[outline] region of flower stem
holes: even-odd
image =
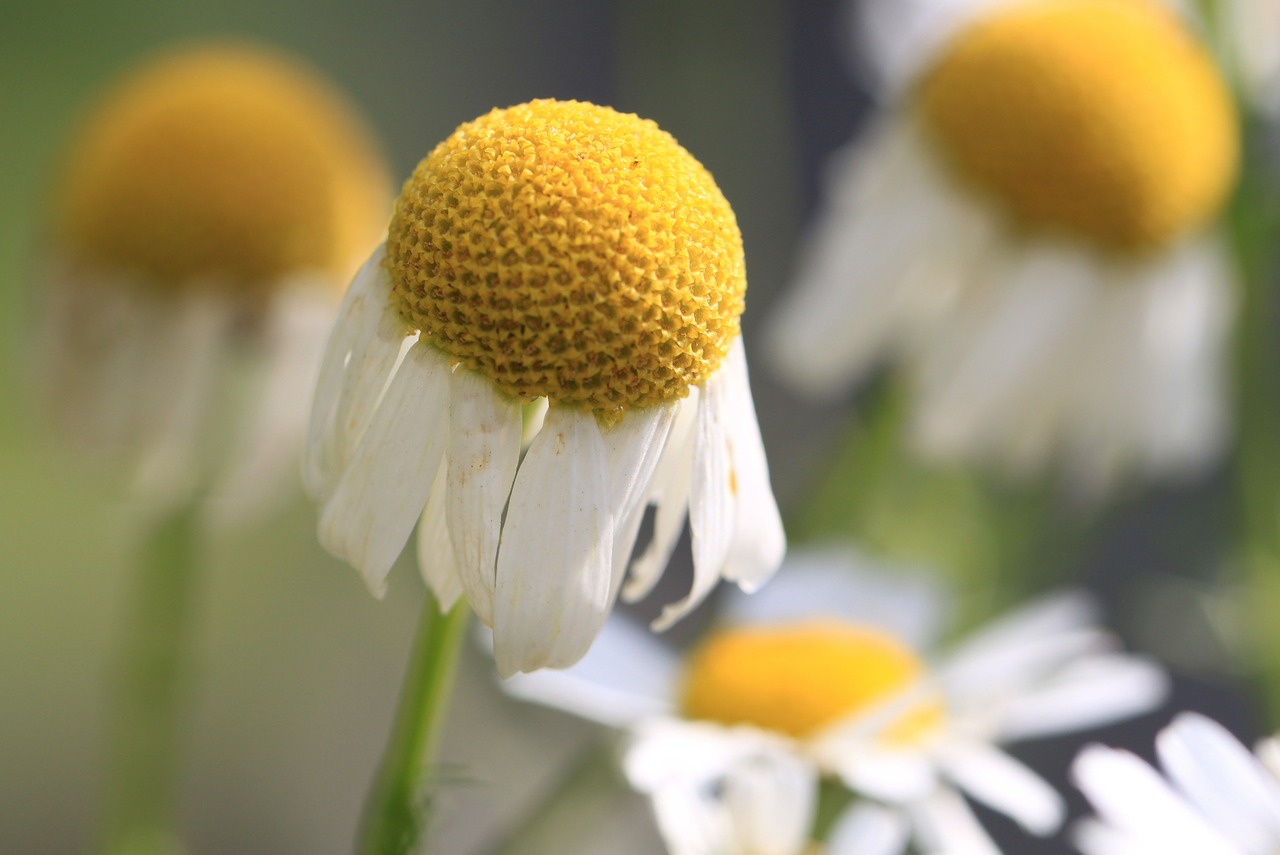
[[[199,516],[195,502],[185,504],[157,520],[143,548],[132,609],[121,654],[113,751],[111,759],[106,850],[110,855],[170,855],[182,851],[174,826],[177,756],[189,645],[189,629],[198,558]]]
[[[469,614],[465,601],[460,602],[447,614],[440,612],[433,597],[428,593],[393,728],[366,810],[359,851],[363,855],[405,855],[416,850],[422,837],[429,811],[432,779],[441,732],[445,721],[459,653]]]

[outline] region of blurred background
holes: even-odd
[[[749,343],[793,267],[797,237],[818,206],[826,155],[853,135],[872,105],[855,69],[847,4],[830,0],[742,0],[732,4],[674,0],[561,0],[343,4],[328,0],[224,0],[18,3],[0,4],[0,326],[3,330],[0,416],[0,853],[73,853],[93,850],[98,829],[106,706],[140,520],[111,489],[45,431],[26,386],[25,342],[31,316],[31,271],[59,155],[77,120],[103,86],[141,57],[185,39],[243,38],[272,44],[308,60],[349,95],[382,140],[398,182],[453,127],[490,109],[541,97],[586,99],[654,119],[708,166],[737,212],[745,238],[750,288],[744,331]],[[286,510],[215,541],[200,584],[183,802],[192,853],[348,853],[367,785],[385,738],[424,589],[408,556],[396,569],[385,601],[371,600],[357,576],[315,544],[315,509],[297,492]],[[1184,607],[1218,571],[1228,520],[1225,478],[1213,472],[1200,483],[1127,496],[1073,553],[1073,572],[1107,601],[1114,623],[1134,644],[1171,660],[1179,676],[1173,706],[1203,709],[1248,737],[1256,734],[1252,703],[1222,666],[1221,642]],[[504,832],[596,736],[564,715],[505,700],[482,654],[465,660],[445,754],[452,784],[441,797],[436,852],[478,853]],[[792,399],[758,366],[752,379],[775,486],[785,512],[802,504],[854,413],[848,401],[821,409]],[[610,819],[588,831],[586,852],[660,851],[643,803],[622,796],[598,808]],[[1082,737],[1017,751],[1059,783]],[[1168,711],[1098,735],[1146,754]],[[1063,841],[1033,842],[992,818],[1011,852],[1067,852]],[[664,602],[688,582],[675,572],[655,599]],[[693,630],[683,625],[672,636],[676,644]]]

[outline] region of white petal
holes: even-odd
[[[782,561],[787,546],[781,518],[771,487],[768,468],[751,393],[743,344],[740,338],[735,341],[720,370],[724,376],[726,388],[725,403],[727,411],[724,421],[727,427],[731,458],[733,491],[737,500],[732,540],[722,573],[725,579],[735,582],[746,592],[754,592],[772,576]]]
[[[938,748],[938,759],[946,774],[964,791],[979,801],[1015,820],[1031,833],[1042,836],[1055,832],[1061,825],[1065,815],[1065,806],[1057,792],[1041,778],[1022,764],[990,745],[984,743],[953,741]]]
[[[612,727],[626,727],[658,716],[675,714],[681,665],[674,652],[648,631],[636,626],[622,615],[616,615],[607,621],[584,658],[576,664],[564,670],[545,669],[529,674],[518,674],[503,682],[504,690],[517,697],[563,710]]]
[[[848,547],[827,547],[790,552],[783,567],[769,583],[767,596],[752,596],[733,591],[718,603],[720,620],[732,624],[809,620],[819,616],[830,616],[849,622],[882,628],[915,649],[923,649],[933,642],[942,623],[943,591],[932,577],[923,572],[897,565],[879,565]]]
[[[153,360],[133,382],[140,384],[143,397],[138,403],[143,420],[136,425],[137,435],[132,439],[144,450],[137,471],[137,485],[146,493],[163,496],[189,489],[206,476],[201,457],[214,451],[208,446],[219,439],[215,418],[222,415],[217,406],[227,365],[227,340],[234,313],[231,305],[218,291],[199,289],[175,303],[170,323],[152,340],[156,349],[150,355]]]
[[[1093,745],[1084,749],[1073,764],[1072,771],[1076,784],[1088,798],[1103,821],[1121,831],[1176,852],[1196,853],[1200,855],[1240,855],[1229,843],[1197,816],[1151,767],[1130,753]]]
[[[1075,363],[1058,358],[1062,351],[1073,353],[1079,346],[1077,331],[1091,320],[1098,285],[1087,255],[1073,247],[1038,243],[1020,253],[1009,251],[999,260],[1007,269],[984,272],[984,293],[974,290],[972,304],[955,313],[948,327],[924,350],[916,379],[913,438],[925,452],[945,458],[999,455],[1001,443],[1007,441],[1010,414],[1019,411],[1048,409],[1047,424],[1053,425],[1067,400],[1062,372],[1071,370]]]
[[[417,552],[418,566],[423,579],[436,598],[441,614],[450,611],[464,592],[457,561],[447,526],[445,502],[447,491],[447,471],[448,461],[447,456],[440,463],[422,515],[418,525]]]
[[[731,768],[721,784],[722,798],[728,810],[741,850],[752,855],[795,855],[805,850],[816,813],[818,776],[812,765],[789,750],[763,751]]]
[[[321,361],[325,336],[332,325],[336,306],[323,292],[324,282],[299,282],[297,288],[287,290],[271,309],[255,405],[250,408],[239,425],[222,472],[210,495],[210,510],[217,525],[233,525],[253,518],[280,497],[291,478],[297,478],[297,461],[307,427],[310,392],[315,386],[317,369]]]
[[[899,804],[914,802],[922,798],[937,785],[936,766],[932,759],[920,751],[901,751],[882,748],[869,741],[859,745],[847,743],[839,750],[832,750],[832,743],[815,749],[814,754],[823,766],[830,769],[853,790],[874,799]]]
[[[339,478],[332,495],[321,510],[320,541],[327,549],[357,567],[372,592],[379,597],[385,590],[385,577],[403,547],[425,505],[447,444],[446,419],[451,377],[448,359],[424,341],[410,349],[378,406],[356,452]]]
[[[610,598],[614,525],[610,510],[605,444],[593,413],[552,405],[542,431],[534,439],[516,477],[498,556],[494,614],[495,660],[502,677],[543,667],[567,667],[585,655],[612,606]]]
[[[703,383],[694,432],[694,459],[688,512],[692,535],[693,579],[689,594],[680,601],[666,606],[653,624],[654,631],[665,631],[702,601],[720,580],[734,536],[737,507],[728,420],[733,415],[728,405],[732,395],[731,383],[724,372],[718,372]]]
[[[735,764],[760,753],[780,750],[780,740],[766,733],[747,727],[728,728],[707,723],[675,719],[655,719],[641,723],[634,732],[623,758],[624,773],[633,787],[641,793],[652,793],[675,783],[706,783],[721,777]]]
[[[671,855],[736,855],[736,840],[731,818],[726,810],[710,800],[702,786],[682,784],[663,788],[651,794],[651,800],[658,829]]]
[[[1280,786],[1255,757],[1218,723],[1198,714],[1182,714],[1157,737],[1157,749],[1161,763],[1174,786],[1225,836],[1235,842],[1242,852],[1272,852],[1280,845]]]
[[[496,565],[503,515],[515,478],[521,448],[522,414],[520,403],[498,391],[486,377],[460,366],[454,371],[449,406],[449,434],[446,509],[446,518],[461,581],[477,617],[486,625],[492,626]]]
[[[910,806],[919,839],[919,847],[922,852],[962,855],[1001,855],[999,850],[966,803],[957,793],[947,788],[940,788],[924,801]]]
[[[679,401],[631,412],[604,432],[612,506],[616,509],[615,518],[614,562],[611,600],[615,597],[625,575],[653,485],[653,481],[680,408]]]
[[[901,812],[864,802],[857,804],[840,817],[830,831],[824,850],[829,855],[898,855],[905,851],[909,838],[909,827]]]
[[[320,366],[312,407],[304,469],[304,482],[311,493],[322,500],[327,498],[366,430],[378,401],[384,393],[407,341],[413,334],[390,303],[392,285],[382,263],[383,253],[380,248],[362,268],[348,289],[328,340]]]
[[[830,397],[847,388],[894,340],[908,333],[918,317],[931,315],[970,265],[970,258],[989,241],[986,218],[952,190],[911,116],[899,115],[872,129],[867,138],[856,141],[835,154],[827,184],[834,192],[814,229],[796,281],[784,297],[767,337],[769,360],[789,383],[813,397]]]
[[[1159,706],[1167,695],[1170,680],[1158,664],[1140,657],[1112,654],[1086,657],[1071,663],[1041,686],[1029,688],[1009,701],[1000,715],[999,738],[1003,742],[1084,730],[1147,712]]]
[[[657,500],[652,540],[643,552],[637,556],[630,569],[630,577],[622,589],[622,597],[631,603],[646,597],[662,575],[684,527],[691,486],[695,430],[700,402],[699,390],[693,386],[686,398],[677,404],[678,412],[651,482],[648,501]]]

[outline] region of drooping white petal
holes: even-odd
[[[441,613],[449,612],[464,592],[457,560],[448,529],[446,517],[446,501],[448,477],[448,455],[439,465],[422,515],[418,523],[417,546],[418,566],[423,579],[436,598]]]
[[[920,851],[931,853],[955,853],[965,855],[1001,855],[1000,851],[974,815],[968,805],[955,791],[941,786],[929,797],[909,807],[917,833]]]
[[[355,565],[376,597],[385,592],[385,578],[423,510],[447,444],[446,420],[451,379],[449,359],[423,340],[410,348],[375,412],[355,454],[340,475],[332,495],[321,510],[320,541],[329,551]]]
[[[704,788],[696,784],[681,783],[663,788],[651,794],[650,798],[659,831],[671,855],[738,855],[730,814],[722,806],[710,801]]]
[[[784,749],[760,752],[730,769],[721,784],[720,797],[728,811],[739,851],[751,855],[796,855],[806,848],[815,816],[817,803],[818,777],[813,765],[792,751]]]
[[[635,602],[647,596],[662,575],[685,523],[691,486],[695,430],[700,402],[699,390],[693,386],[684,400],[677,403],[678,411],[666,444],[652,479],[647,501],[657,501],[652,539],[644,551],[636,557],[630,569],[630,577],[621,590],[624,601]]]
[[[988,743],[953,740],[938,747],[936,757],[945,774],[970,796],[1013,819],[1029,832],[1042,836],[1053,833],[1060,827],[1065,815],[1065,806],[1057,792],[1034,772]]]
[[[702,387],[694,431],[694,459],[688,511],[692,536],[693,578],[690,592],[680,601],[667,605],[653,624],[654,631],[665,631],[702,601],[720,580],[733,541],[738,500],[735,494],[733,460],[727,420],[732,416],[728,403],[733,393],[727,375],[722,371],[706,379]]]
[[[1020,421],[1028,420],[1027,410],[1049,413],[1035,420],[1052,426],[1060,421],[1056,416],[1069,401],[1070,379],[1062,373],[1072,370],[1073,362],[1059,358],[1079,347],[1077,331],[1092,318],[1099,286],[1088,256],[1073,246],[1039,243],[1016,251],[1011,248],[992,261],[993,269],[980,271],[982,288],[969,288],[970,302],[955,312],[947,326],[938,330],[937,339],[918,352],[912,432],[914,440],[924,452],[944,458],[999,456],[1001,444],[1009,440],[1010,413],[1021,413]]]
[[[1280,784],[1250,752],[1219,724],[1201,715],[1184,713],[1157,737],[1157,749],[1161,763],[1171,782],[1211,824],[1245,853],[1270,852],[1280,846]]]
[[[909,841],[910,831],[908,823],[901,812],[867,802],[856,804],[839,818],[831,829],[824,850],[829,855],[902,855]]]
[[[210,496],[210,511],[217,524],[232,525],[252,518],[277,499],[297,471],[297,461],[307,428],[309,402],[321,359],[325,337],[334,321],[335,305],[322,293],[323,282],[305,281],[285,289],[268,317],[255,400],[241,421],[227,453],[227,460]]]
[[[629,412],[616,424],[605,431],[611,500],[616,516],[613,575],[611,600],[615,597],[625,575],[652,488],[654,478],[680,408],[680,401]]]
[[[502,517],[515,478],[521,448],[522,414],[519,402],[498,391],[486,377],[460,366],[454,373],[449,404],[449,432],[446,515],[459,575],[472,607],[479,619],[488,626],[493,624],[493,601]]]
[[[309,492],[321,499],[328,497],[368,424],[378,400],[386,389],[405,339],[412,334],[390,303],[392,285],[382,263],[384,253],[381,246],[359,271],[345,295],[326,345],[320,365],[313,399],[304,466],[304,482]]]
[[[774,573],[781,564],[786,548],[786,540],[781,518],[771,487],[768,468],[751,392],[744,349],[740,336],[734,343],[719,371],[724,376],[726,391],[723,401],[727,411],[721,422],[726,425],[730,449],[731,487],[736,499],[733,533],[722,576],[749,593],[759,589]]]
[[[637,626],[620,614],[608,620],[582,660],[568,669],[549,669],[514,676],[504,682],[503,689],[517,697],[557,708],[612,727],[627,727],[658,716],[673,714],[676,708],[681,664],[675,653],[650,632]]]
[[[493,621],[496,665],[503,677],[544,667],[567,667],[584,656],[613,605],[610,599],[614,521],[611,516],[605,444],[593,413],[552,405],[543,428],[531,444],[516,476],[498,555]]]
[[[234,312],[227,300],[215,288],[199,289],[172,305],[169,325],[153,335],[152,363],[133,379],[142,389],[135,440],[142,451],[136,475],[137,485],[146,493],[163,496],[190,489],[198,479],[204,479],[202,452],[211,450],[205,444],[217,441],[217,431],[210,431],[227,365],[227,338]]]
[[[1043,685],[1029,687],[1009,700],[1000,714],[997,737],[1003,742],[1085,730],[1150,711],[1161,704],[1168,693],[1169,679],[1158,663],[1140,657],[1114,654],[1085,657],[1069,664]]]
[[[797,279],[784,298],[767,340],[769,361],[793,385],[814,397],[828,397],[841,392],[897,339],[909,333],[920,318],[933,315],[939,303],[945,303],[976,254],[990,241],[990,219],[952,189],[911,116],[904,114],[889,119],[835,155],[827,185],[835,189],[810,239]]]
[[[1093,745],[1084,749],[1073,764],[1072,771],[1076,784],[1088,798],[1103,822],[1119,831],[1168,851],[1194,853],[1198,855],[1241,855],[1233,846],[1194,812],[1151,767],[1130,753]]]

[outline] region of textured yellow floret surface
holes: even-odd
[[[110,93],[74,143],[65,173],[57,226],[63,243],[77,258],[137,273],[163,285],[214,277],[246,292],[259,292],[290,273],[320,271],[343,283],[379,239],[390,211],[390,187],[380,156],[359,121],[340,98],[308,70],[281,56],[243,45],[203,45],[168,55],[136,71]]]
[[[716,369],[739,331],[746,281],[741,237],[732,210],[706,169],[655,123],[588,103],[541,100],[493,112],[463,125],[423,160],[401,190],[387,240],[387,265],[404,317],[442,350],[489,378],[505,393],[523,399],[542,397],[608,414],[679,398]]]
[[[821,620],[731,629],[714,634],[690,656],[683,687],[682,710],[688,717],[731,725],[746,724],[800,738],[808,737],[841,719],[887,701],[911,686],[924,675],[924,665],[907,646],[878,629],[832,620]],[[937,703],[923,703],[906,710],[883,735],[886,740],[906,741],[937,725],[942,713]]]
[[[1234,178],[1238,153],[1237,126],[1228,91],[1210,58],[1169,11],[1148,0],[1047,0],[1018,4],[989,15],[961,31],[922,82],[918,93],[925,124],[959,175],[987,193],[1023,223],[1079,234],[1113,249],[1138,250],[1161,246],[1210,219],[1218,210]]]

